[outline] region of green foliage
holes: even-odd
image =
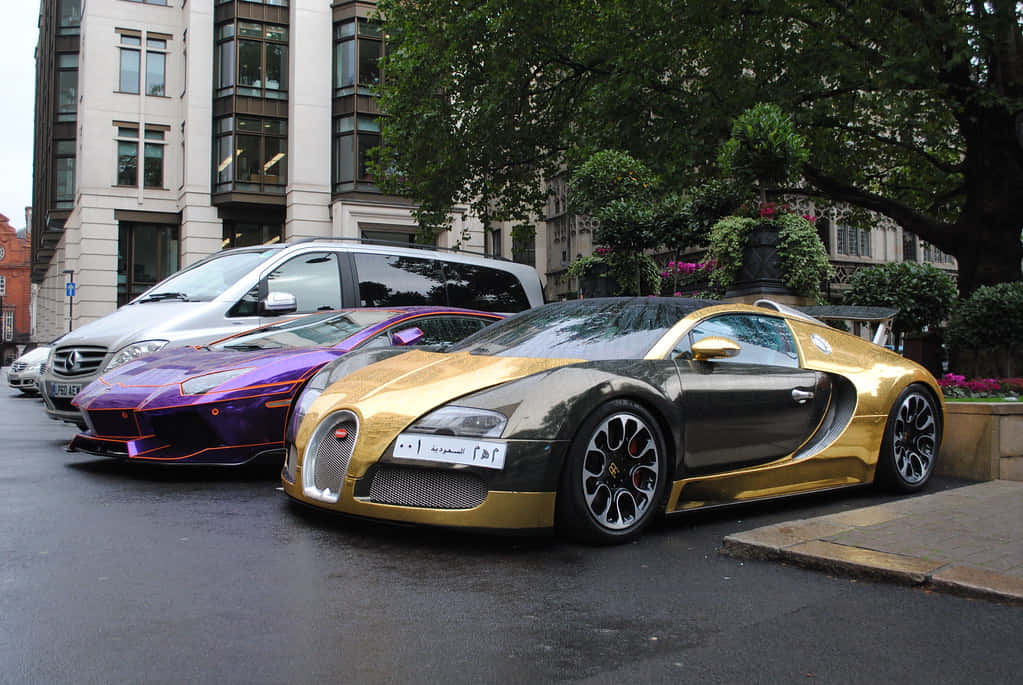
[[[580,166],[571,177],[568,187],[569,202],[576,213],[595,215],[603,208],[616,201],[639,201],[652,199],[657,180],[647,166],[626,153],[614,150],[603,150],[595,153]]]
[[[605,261],[602,257],[595,255],[591,255],[578,258],[571,263],[566,270],[567,274],[576,278],[584,278],[589,275],[591,271],[606,265]]]
[[[718,154],[718,164],[724,174],[744,183],[756,183],[762,194],[765,186],[785,183],[799,176],[801,166],[810,158],[805,139],[797,133],[791,118],[776,104],[760,103],[744,112],[733,122],[731,136],[721,147]]]
[[[654,260],[650,256],[639,253],[625,253],[611,252],[603,256],[609,268],[608,273],[616,283],[615,295],[646,295],[660,293],[661,283],[660,269]]]
[[[1023,282],[1017,281],[982,287],[960,302],[951,315],[946,331],[946,340],[951,347],[962,349],[986,349],[1003,346],[1014,347],[1023,346]]]
[[[730,132],[729,123],[756,102],[772,102],[791,114],[810,151],[802,191],[883,213],[960,261],[960,283],[969,292],[973,285],[1020,279],[1023,168],[1009,151],[1016,138],[1016,113],[1023,110],[1023,36],[1015,3],[893,2],[878,0],[838,3],[815,0],[764,0],[715,4],[653,0],[606,0],[599,2],[532,0],[380,0],[378,7],[387,20],[388,48],[382,68],[383,148],[375,175],[385,190],[406,195],[420,204],[420,220],[442,226],[451,205],[464,202],[496,219],[520,219],[545,201],[543,180],[582,163],[596,150],[619,149],[644,163],[670,189],[681,189],[702,181]],[[976,261],[962,246],[985,244]]]
[[[711,228],[709,245],[707,256],[715,261],[717,266],[710,278],[711,282],[716,288],[725,291],[733,284],[742,266],[744,253],[750,233],[759,221],[749,217],[729,216],[720,220]]]
[[[779,232],[778,251],[786,285],[794,291],[804,296],[817,300],[821,299],[820,285],[823,280],[831,276],[833,272],[826,250],[813,223],[803,217],[791,214],[781,214],[775,219]]]
[[[902,262],[872,266],[857,271],[850,280],[850,288],[845,295],[844,302],[851,305],[889,307],[898,309],[899,313],[892,322],[895,333],[920,332],[926,327],[933,329],[939,327],[949,314],[956,298],[956,287],[952,278],[932,265],[909,262]]]

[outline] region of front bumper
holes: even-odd
[[[292,447],[282,473],[283,489],[288,496],[306,505],[359,517],[466,529],[537,530],[554,528],[557,484],[565,445],[559,442],[535,441],[507,441],[506,469],[500,470],[449,464],[419,465],[385,457],[359,474],[347,467],[342,477],[327,483],[321,482],[319,474],[303,477],[303,463],[299,463]]]
[[[38,379],[38,374],[23,372],[10,372],[7,379],[9,387],[25,391],[39,392]]]

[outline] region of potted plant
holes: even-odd
[[[814,226],[815,217],[792,214],[788,206],[767,200],[767,190],[797,177],[799,168],[808,158],[805,140],[795,132],[791,119],[776,105],[761,103],[743,113],[733,124],[731,138],[722,145],[717,159],[722,171],[736,182],[751,184],[756,190],[761,202],[722,219],[711,228],[708,257],[715,260],[717,267],[711,277],[713,285],[726,290],[726,298],[761,294],[794,296],[814,301],[820,300],[820,282],[831,274],[830,260]]]

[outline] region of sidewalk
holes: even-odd
[[[933,590],[1023,604],[1023,482],[996,480],[852,511],[772,525],[725,537],[722,552],[734,557],[782,561],[822,570],[924,587]]]

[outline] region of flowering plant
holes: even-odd
[[[678,297],[697,297],[705,299],[718,299],[722,294],[710,289],[710,278],[717,265],[715,260],[711,259],[703,262],[668,261],[660,274],[662,281],[662,294]]]
[[[1011,401],[1018,400],[1023,393],[1023,378],[1014,378],[996,379],[992,378],[976,379],[968,379],[962,375],[947,372],[938,382],[946,398],[956,399],[979,398],[996,398]]]

